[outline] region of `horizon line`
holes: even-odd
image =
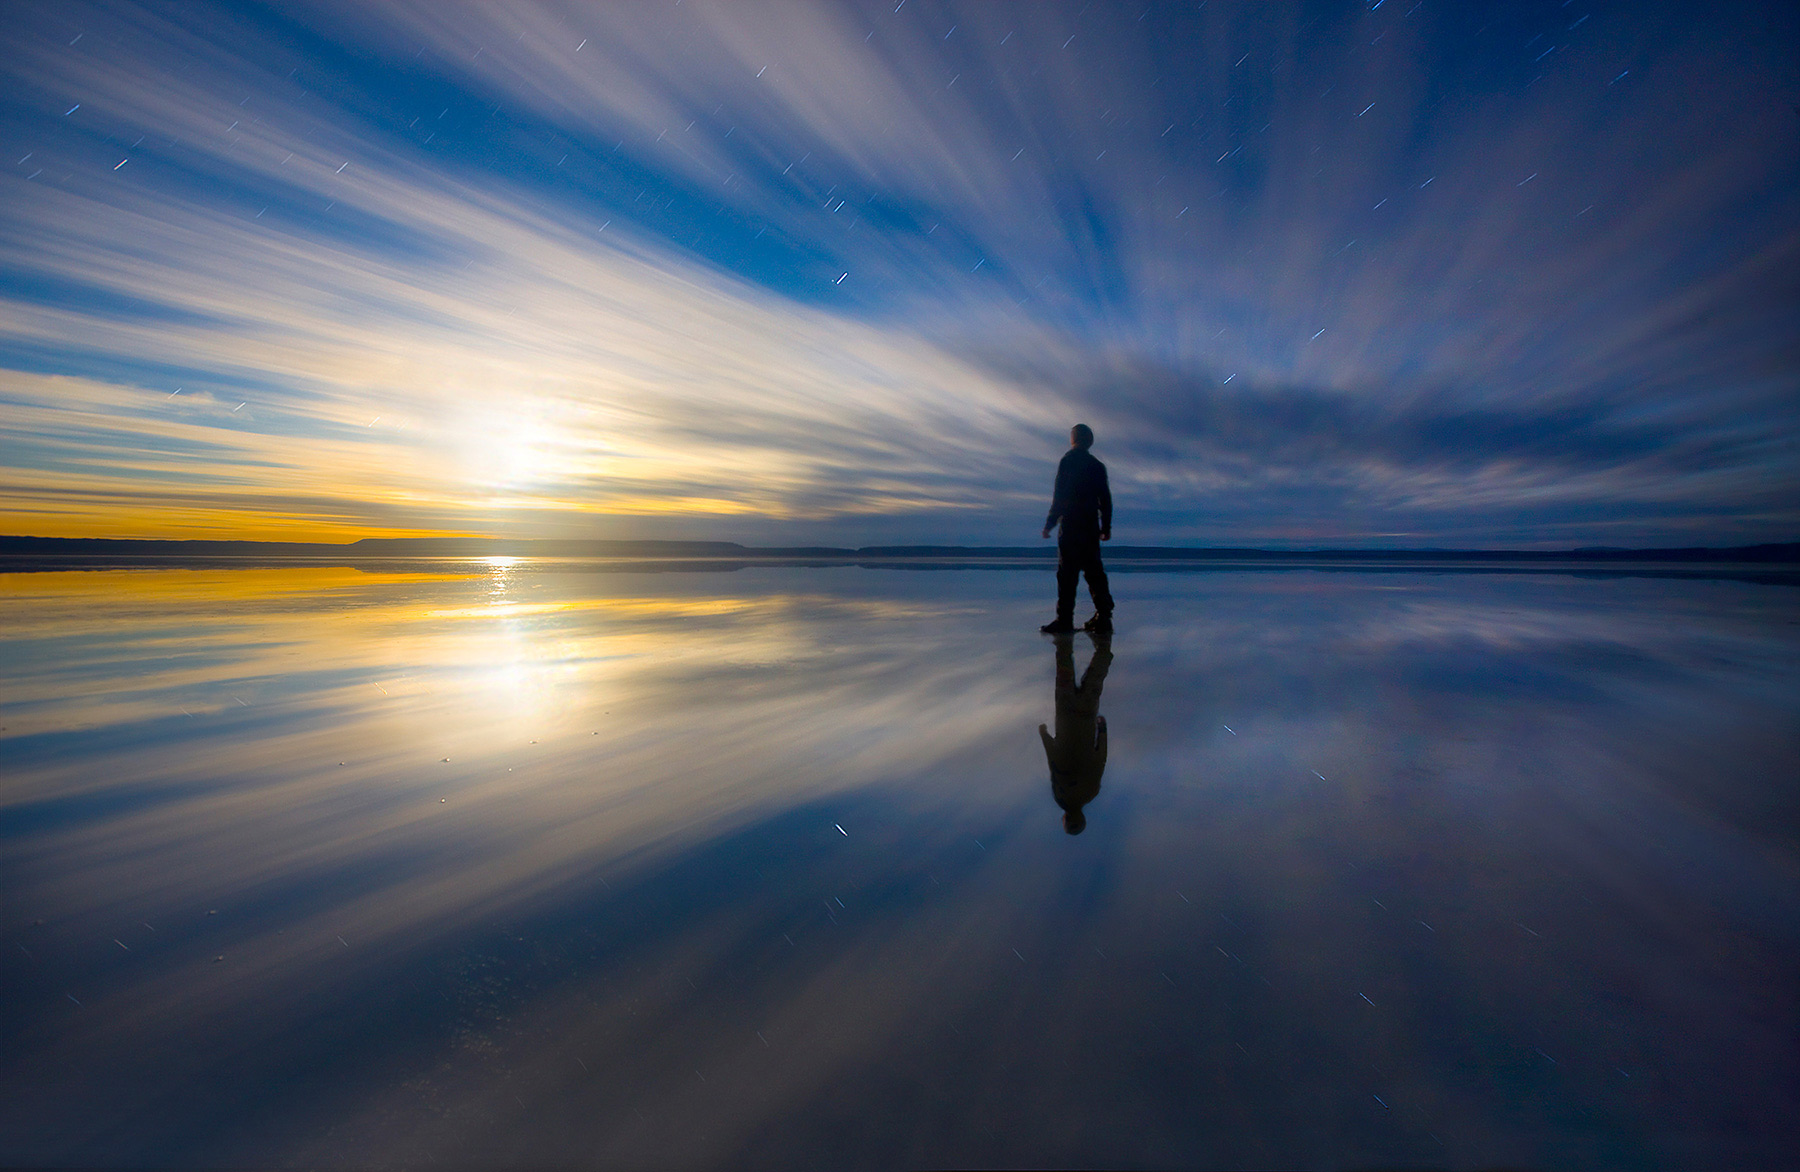
[[[430,537],[364,537],[348,542],[290,541],[236,538],[51,537],[31,535],[0,535],[0,557],[58,554],[213,555],[291,552],[295,555],[382,558],[400,555],[435,557],[528,556],[661,556],[686,559],[799,558],[1047,558],[1055,555],[1056,545],[984,545],[917,543],[847,546],[814,544],[754,546],[732,541],[673,539]],[[1330,546],[1272,548],[1252,545],[1109,545],[1114,557],[1193,557],[1251,555],[1283,558],[1321,556],[1568,558],[1572,557],[1707,560],[1800,561],[1800,542],[1768,542],[1718,546],[1578,546],[1551,548],[1410,546],[1406,547]]]

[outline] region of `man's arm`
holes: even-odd
[[[1053,490],[1053,499],[1042,532],[1041,537],[1048,539],[1067,509],[1071,486],[1069,482],[1071,478],[1069,465],[1066,461],[1059,464]]]
[[[1099,479],[1100,537],[1104,542],[1111,539],[1112,501],[1108,479],[1104,464],[1099,467]]]

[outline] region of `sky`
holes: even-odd
[[[390,535],[721,539],[757,544],[1035,543],[1069,425],[1089,422],[1114,485],[1116,540],[1129,544],[1414,547],[1739,544],[1800,538],[1800,7],[1769,5],[1411,0],[1318,4],[553,3],[456,5],[13,3],[0,44],[0,488],[0,532],[57,536],[222,537],[338,541]]]

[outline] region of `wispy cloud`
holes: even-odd
[[[1106,10],[800,5],[777,9],[321,5],[284,14],[215,9],[61,8],[20,14],[0,113],[19,162],[1,173],[0,396],[10,528],[40,532],[676,534],[766,538],[1010,540],[1028,532],[1059,433],[1080,413],[1099,426],[1132,536],[1162,540],[1357,539],[1402,530],[1442,541],[1792,537],[1799,302],[1791,285],[1800,148],[1773,55],[1743,41],[1739,14],[1680,24],[1657,13],[1586,21],[1540,64],[1508,48],[1541,31],[1518,13],[1152,14]]]

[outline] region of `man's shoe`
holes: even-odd
[[[1040,632],[1053,635],[1064,634],[1072,634],[1076,629],[1071,620],[1059,618],[1040,627]]]
[[[1113,632],[1113,624],[1110,616],[1096,614],[1084,623],[1082,630],[1095,634],[1109,634]]]

